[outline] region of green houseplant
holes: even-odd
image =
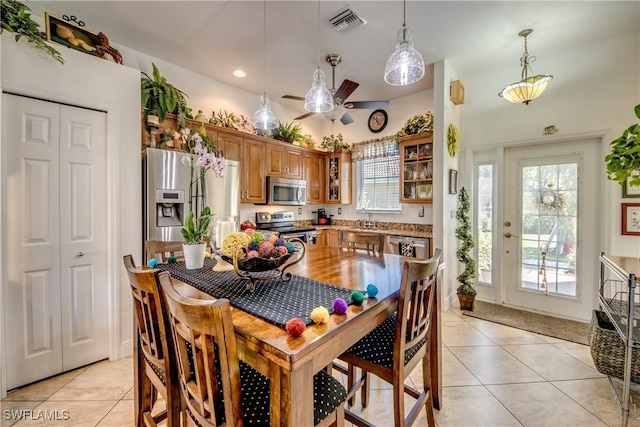
[[[143,72],[141,80],[141,103],[143,108],[145,108],[144,119],[144,123],[147,123],[147,116],[154,113],[158,116],[160,122],[164,121],[167,113],[176,114],[177,120],[178,128],[184,127],[186,122],[186,117],[185,113],[186,105],[186,94],[171,84],[167,82],[166,78],[161,75],[156,65],[152,63],[153,70],[152,77]]]
[[[275,139],[284,141],[292,143],[305,141],[306,139],[299,124],[295,124],[294,122],[286,123],[279,122],[278,127],[274,129],[273,136]]]
[[[605,158],[607,169],[608,179],[618,182],[621,185],[625,185],[628,179],[631,186],[640,186],[640,122],[631,125],[624,131],[622,135],[614,140],[610,143],[611,151]],[[640,104],[635,106],[634,111],[636,116],[640,121]]]
[[[30,16],[30,8],[21,2],[14,0],[2,0],[1,5],[1,21],[0,34],[5,30],[15,33],[15,42],[19,41],[24,36],[29,43],[33,43],[34,46],[49,55],[62,64],[65,63],[60,53],[55,49],[47,44],[46,39],[46,34],[40,30],[38,23],[32,20]]]
[[[456,218],[458,222],[458,226],[455,231],[455,235],[460,243],[456,252],[457,260],[464,265],[464,270],[457,277],[458,282],[460,283],[457,289],[457,293],[461,309],[472,311],[477,293],[473,286],[476,276],[476,263],[470,253],[474,245],[469,214],[470,208],[470,203],[468,194],[464,186],[460,191],[458,198],[459,204],[456,214]]]

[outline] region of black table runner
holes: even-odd
[[[228,299],[231,305],[283,328],[292,317],[299,317],[307,326],[312,323],[310,316],[312,310],[319,306],[323,306],[333,313],[333,303],[336,298],[342,298],[349,303],[350,289],[343,288],[333,285],[294,275],[290,281],[284,282],[279,278],[268,280],[255,280],[255,292],[249,292],[246,288],[247,280],[239,277],[234,271],[217,272],[211,271],[216,262],[212,259],[206,259],[203,268],[187,270],[184,262],[165,264],[158,264],[157,268],[167,271],[174,277],[214,297]]]

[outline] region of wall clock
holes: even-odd
[[[388,116],[386,110],[379,109],[372,112],[369,118],[368,123],[368,127],[371,132],[376,133],[380,132],[386,127],[388,120]]]

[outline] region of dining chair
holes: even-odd
[[[414,423],[423,405],[426,407],[427,422],[429,426],[435,426],[432,399],[429,344],[432,311],[439,264],[442,251],[437,249],[433,257],[427,260],[404,261],[401,284],[398,294],[398,307],[396,312],[341,355],[339,359],[347,362],[350,369],[357,367],[362,369],[363,374],[357,383],[353,377],[347,377],[349,396],[360,387],[366,387],[369,373],[375,375],[393,385],[394,426],[409,426]],[[423,386],[420,391],[403,383],[406,378],[421,361]],[[345,416],[347,420],[358,426],[371,425],[364,419],[348,411]],[[405,419],[405,393],[417,400]]]
[[[177,368],[171,356],[173,352],[173,340],[168,328],[167,319],[159,308],[157,296],[157,282],[159,270],[155,269],[144,269],[136,268],[132,255],[125,255],[123,259],[130,283],[133,297],[137,333],[135,337],[137,341],[134,347],[134,402],[136,426],[140,427],[144,426],[149,427],[154,426],[166,419],[166,426],[180,427],[180,395],[177,386]],[[158,393],[162,396],[166,404],[166,409],[152,416]]]
[[[148,240],[145,243],[145,247],[147,262],[153,258],[159,259],[161,262],[166,263],[167,257],[171,256],[183,259],[183,241],[170,241]],[[207,250],[210,250],[209,242],[210,243],[209,237],[204,239],[207,244]]]
[[[270,426],[270,400],[281,398],[280,391],[270,387],[270,381],[266,376],[267,372],[260,372],[255,369],[269,369],[264,366],[251,367],[238,358],[230,305],[227,299],[209,300],[197,300],[182,296],[175,290],[169,274],[165,272],[158,275],[161,288],[160,304],[164,312],[168,313],[169,321],[175,344],[175,357],[178,362],[178,378],[183,407],[183,425],[191,423],[204,427],[223,425],[234,426],[249,425]],[[347,393],[341,383],[322,369],[313,379],[314,395],[314,425],[325,426],[333,425],[344,426],[344,403]]]
[[[355,231],[342,231],[342,247],[352,249],[365,249],[368,251],[383,253],[385,241],[385,235],[382,233],[378,233]]]

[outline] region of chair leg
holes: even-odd
[[[396,372],[393,379],[394,403],[394,426],[396,427],[405,426],[404,395],[404,377],[402,372]]]
[[[371,374],[363,369],[362,371],[363,382],[361,392],[361,404],[363,408],[366,408],[368,404],[369,397],[370,385]]]
[[[430,360],[429,349],[427,346],[427,351],[425,355],[422,360],[423,388],[426,393],[425,404],[426,413],[427,419],[427,423],[428,427],[435,427],[435,420],[433,408],[433,396],[431,388],[431,381]]]
[[[355,367],[351,364],[349,362],[347,369],[347,391],[351,391],[355,383]],[[354,396],[351,396],[348,400],[347,402],[349,406],[353,406],[354,402]]]

